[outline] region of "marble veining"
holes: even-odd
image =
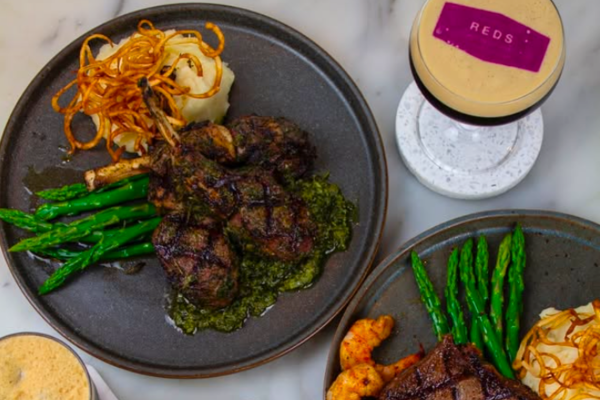
[[[394,126],[396,111],[401,95],[412,79],[408,65],[408,39],[411,23],[424,0],[227,0],[222,3],[250,9],[277,19],[297,29],[318,43],[342,65],[356,82],[369,103],[378,123],[386,149],[389,171],[390,194],[388,216],[379,258],[386,256],[406,240],[426,229],[452,218],[479,211],[503,208],[524,208],[547,209],[570,213],[600,222],[600,156],[600,113],[597,108],[600,103],[600,26],[597,22],[600,6],[597,0],[555,0],[565,22],[568,57],[562,79],[554,93],[543,108],[546,128],[542,151],[536,165],[524,181],[509,192],[497,198],[477,202],[449,199],[432,192],[420,184],[403,165],[395,145]],[[146,7],[169,3],[164,0],[123,0],[89,1],[67,0],[41,1],[3,0],[0,23],[0,125],[4,125],[19,97],[35,74],[60,50],[78,36],[116,16]],[[97,369],[120,400],[208,399],[249,400],[300,400],[321,398],[323,377],[329,344],[335,328],[335,322],[293,353],[266,365],[237,375],[198,381],[179,381],[145,377],[115,368],[83,353],[83,360]],[[20,292],[2,259],[0,263],[0,335],[29,330],[57,335],[33,309]]]

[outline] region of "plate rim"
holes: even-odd
[[[407,256],[409,252],[431,237],[459,226],[476,222],[476,221],[517,216],[544,218],[555,220],[568,220],[573,223],[581,225],[594,230],[600,233],[600,224],[584,218],[567,213],[538,209],[498,209],[472,213],[443,222],[428,229],[405,242],[379,263],[367,277],[342,314],[329,348],[322,385],[323,399],[326,400],[326,396],[335,363],[337,363],[338,345],[346,331],[342,329],[354,316],[358,310],[358,306],[365,298],[365,294],[369,291],[384,272],[399,260]]]
[[[21,292],[37,313],[55,330],[70,343],[90,355],[118,368],[126,370],[142,375],[173,379],[201,379],[229,375],[264,365],[293,351],[305,343],[326,327],[335,317],[341,313],[354,297],[369,274],[379,249],[387,217],[389,190],[389,176],[386,155],[380,131],[373,113],[364,96],[352,78],[332,56],[314,41],[296,29],[273,18],[245,8],[213,3],[176,3],[139,9],[111,19],[89,30],[64,47],[44,65],[27,86],[9,115],[0,142],[0,188],[3,184],[6,167],[5,157],[9,143],[9,134],[19,122],[15,117],[29,102],[32,94],[55,64],[60,63],[64,58],[63,54],[71,52],[79,48],[86,37],[126,20],[147,18],[162,12],[172,12],[186,10],[224,13],[250,19],[274,28],[285,33],[319,56],[340,80],[335,82],[337,90],[341,82],[352,96],[339,95],[354,105],[350,108],[361,110],[364,115],[362,119],[374,144],[373,148],[374,156],[372,165],[377,171],[378,185],[383,190],[376,198],[380,209],[376,216],[374,223],[375,230],[373,238],[364,251],[369,257],[364,261],[361,275],[349,294],[323,315],[321,322],[317,321],[306,334],[300,335],[285,344],[269,350],[266,356],[254,357],[249,361],[244,360],[234,367],[218,367],[216,372],[182,373],[175,369],[160,367],[150,367],[127,357],[117,356],[91,341],[70,333],[68,327],[59,319],[44,310],[42,303],[37,296],[29,294],[25,281],[10,261],[7,239],[4,230],[0,230],[0,247],[7,265]],[[201,368],[184,368],[187,371]],[[318,65],[321,72],[323,66]]]

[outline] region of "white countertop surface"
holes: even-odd
[[[600,37],[600,2],[596,0],[555,0],[565,22],[568,51],[567,64],[562,79],[554,93],[543,107],[546,128],[545,140],[539,160],[528,177],[512,191],[494,199],[474,202],[447,199],[421,186],[402,164],[394,143],[394,124],[396,108],[402,93],[411,80],[407,54],[407,40],[411,22],[424,0],[228,0],[223,3],[250,9],[278,19],[308,36],[330,53],[347,71],[356,82],[370,104],[381,131],[387,154],[390,190],[388,215],[379,259],[390,253],[406,240],[446,220],[478,211],[505,208],[549,209],[573,214],[599,222],[600,218]],[[0,116],[0,127],[4,125],[19,97],[35,74],[60,50],[81,34],[117,16],[142,8],[170,2],[157,0],[107,0],[103,1],[59,0],[46,1],[0,0]],[[208,399],[255,400],[300,400],[322,398],[322,378],[335,322],[301,348],[267,365],[235,375],[205,380],[168,380],[143,376],[115,368],[82,352],[83,360],[97,369],[120,400]],[[19,331],[35,331],[58,335],[32,308],[21,293],[2,259],[0,263],[0,336]]]

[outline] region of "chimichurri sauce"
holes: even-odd
[[[273,260],[247,253],[241,254],[240,273],[240,290],[236,300],[229,306],[223,309],[214,311],[195,306],[179,293],[174,293],[169,306],[169,314],[175,325],[187,334],[192,334],[199,330],[208,329],[229,332],[241,328],[248,317],[259,317],[275,303],[279,294],[284,292],[305,289],[316,281],[328,256],[334,252],[346,250],[351,237],[352,225],[355,219],[356,210],[354,205],[345,199],[338,186],[329,182],[327,175],[319,175],[291,183],[287,188],[306,202],[312,218],[318,229],[314,250],[308,258],[299,263],[287,263]]]

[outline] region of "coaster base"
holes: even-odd
[[[396,138],[399,151],[404,162],[410,171],[427,187],[445,196],[462,199],[482,199],[497,196],[511,189],[524,179],[535,163],[540,152],[543,140],[543,117],[539,109],[521,120],[510,124],[493,127],[483,127],[467,125],[456,122],[442,114],[427,102],[414,82],[406,90],[399,104],[396,119]]]

